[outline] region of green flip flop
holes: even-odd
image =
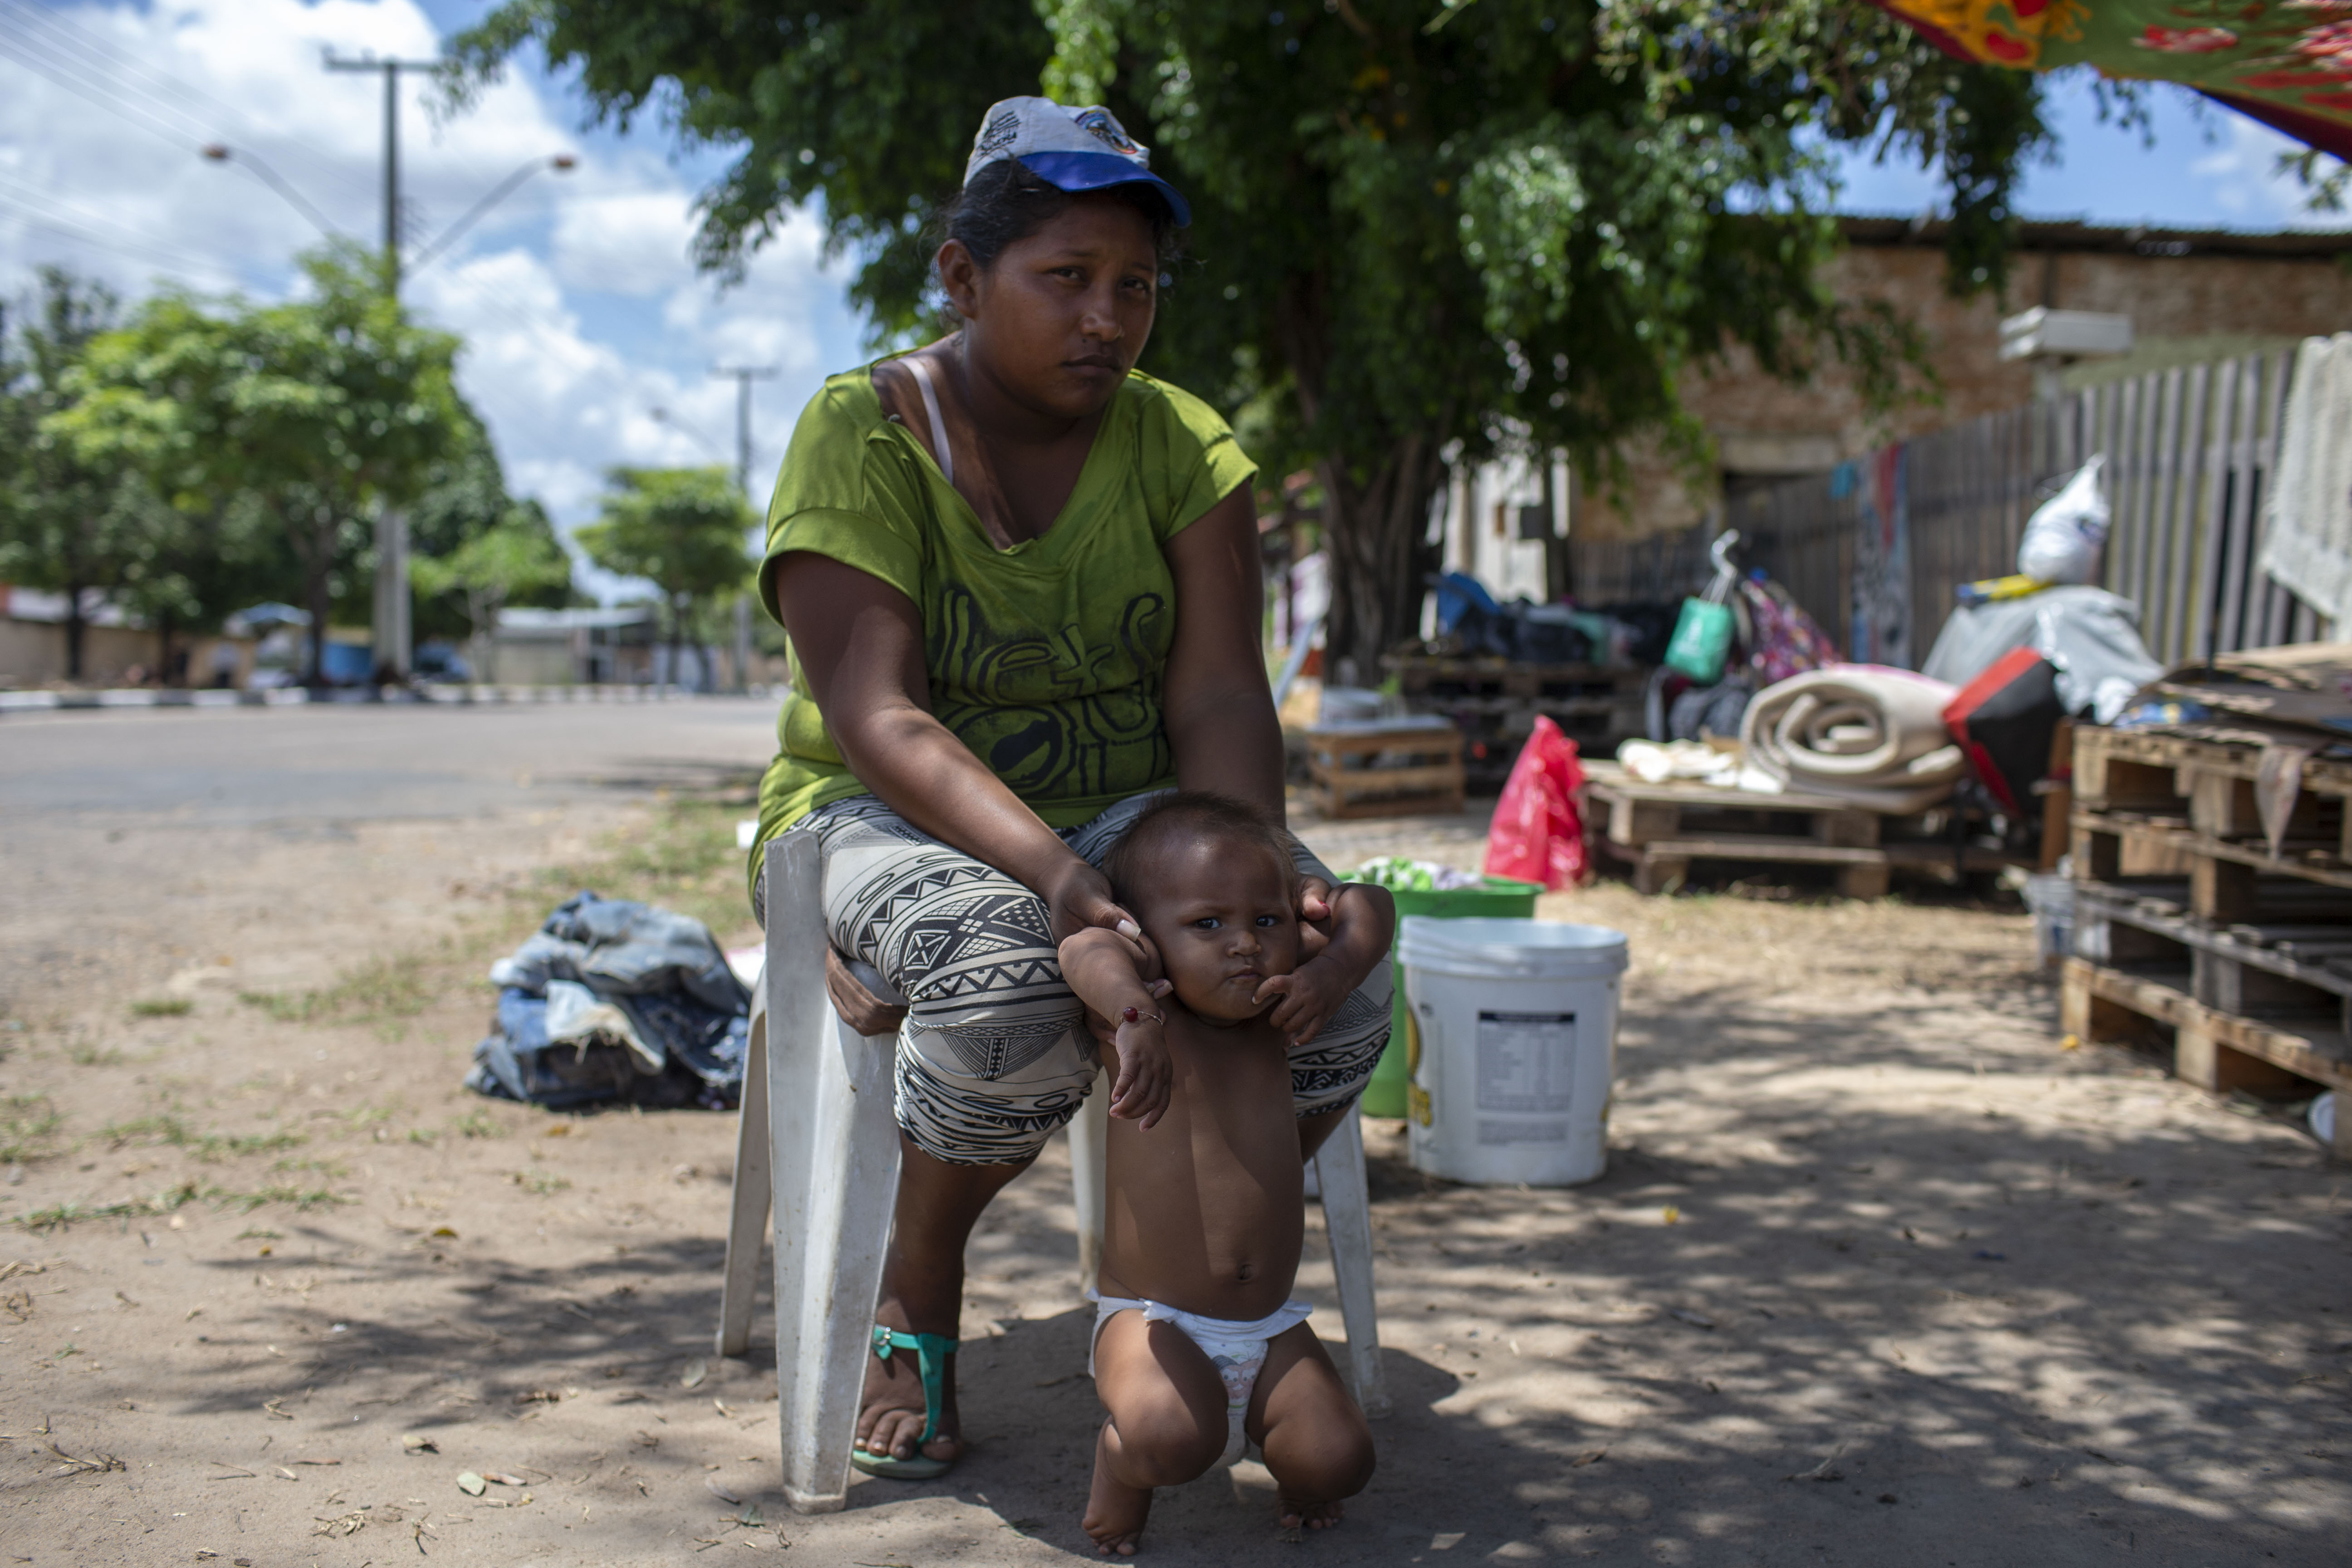
[[[933,1458],[919,1453],[920,1447],[937,1438],[943,1401],[945,1358],[960,1349],[960,1341],[946,1336],[901,1332],[877,1323],[873,1329],[872,1346],[875,1355],[887,1363],[896,1349],[915,1351],[925,1399],[926,1422],[914,1456],[903,1459],[889,1453],[873,1454],[854,1447],[851,1460],[854,1467],[866,1474],[913,1482],[935,1479],[948,1471],[956,1461]]]

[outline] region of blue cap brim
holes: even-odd
[[[1156,189],[1169,204],[1176,226],[1188,227],[1192,218],[1187,200],[1172,185],[1116,153],[1048,150],[1022,155],[1017,161],[1037,176],[1065,192],[1092,191],[1121,184],[1147,184]]]

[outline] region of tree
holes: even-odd
[[[49,424],[79,403],[74,374],[90,342],[114,324],[120,301],[105,286],[54,267],[39,269],[37,300],[27,321],[13,334],[0,331],[0,579],[61,594],[66,603],[67,675],[79,680],[85,668],[88,594],[113,586],[121,574],[123,536],[118,483],[104,468],[87,462]]]
[[[450,448],[429,469],[424,489],[408,513],[416,629],[420,637],[460,632],[474,641],[478,670],[499,609],[509,605],[561,606],[573,599],[569,560],[542,506],[535,500],[519,500],[511,495],[488,431],[470,408],[464,408]]]
[[[1680,409],[1676,386],[1692,367],[1744,346],[1771,373],[1801,379],[1827,356],[1849,363],[1874,397],[1893,396],[1916,344],[1891,313],[1832,299],[1819,279],[1837,243],[1822,141],[1868,138],[1943,167],[1953,202],[1952,279],[1960,289],[1999,286],[2017,165],[2045,140],[2033,77],[1954,63],[1873,7],[1824,0],[1743,7],[1697,0],[1327,0],[1292,9],[1224,0],[982,0],[952,8],[902,0],[509,0],[455,44],[474,84],[527,41],[579,72],[595,115],[621,123],[656,108],[685,138],[738,154],[703,197],[699,259],[729,270],[794,207],[818,200],[833,243],[863,258],[854,289],[882,339],[912,335],[929,317],[927,216],[957,182],[980,113],[994,99],[1032,91],[1109,105],[1193,200],[1192,260],[1181,268],[1144,365],[1249,415],[1257,456],[1276,472],[1311,465],[1321,479],[1335,587],[1328,646],[1365,668],[1418,618],[1429,512],[1447,466],[1503,448],[1564,449],[1588,472],[1622,481],[1623,443],[1653,435],[1696,461],[1705,437]]]
[[[542,507],[535,500],[511,503],[498,522],[444,555],[413,557],[410,574],[414,590],[421,596],[457,595],[463,600],[477,679],[494,680],[494,639],[498,613],[506,605],[551,600],[560,604],[572,586],[571,564]]]
[[[339,244],[302,258],[309,296],[266,307],[233,298],[215,307],[193,295],[170,291],[143,303],[123,327],[90,341],[81,368],[82,401],[49,424],[86,455],[113,454],[150,477],[156,491],[185,516],[226,518],[236,504],[259,509],[299,566],[303,606],[311,614],[310,667],[317,678],[334,601],[363,565],[375,511],[411,504],[425,491],[436,461],[459,444],[469,416],[452,382],[457,338],[416,326],[383,286],[379,266],[362,251]]]
[[[651,580],[660,591],[668,616],[672,676],[674,679],[696,601],[743,585],[752,568],[745,540],[759,521],[725,468],[710,467],[663,469],[616,468],[611,471],[599,521],[576,530],[575,540],[597,565],[615,574]]]

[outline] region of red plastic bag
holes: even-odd
[[[1588,871],[1581,823],[1576,798],[1584,778],[1577,747],[1549,717],[1537,716],[1534,730],[1514,765],[1492,819],[1485,868],[1487,875],[1538,883],[1553,892],[1583,883]]]

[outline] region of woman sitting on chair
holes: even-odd
[[[1055,961],[1058,942],[1087,926],[1136,930],[1098,868],[1103,854],[1149,799],[1174,788],[1233,796],[1282,819],[1284,752],[1259,644],[1263,598],[1250,463],[1220,417],[1197,398],[1133,370],[1152,329],[1163,269],[1190,208],[1108,113],[1027,97],[993,105],[982,124],[935,262],[961,328],[934,343],[829,379],[801,416],[772,501],[761,595],[791,635],[794,677],[761,795],[761,836],[817,834],[835,1005],[864,1034],[901,1032],[894,1090],[903,1165],[854,1457],[868,1473],[928,1479],[960,1456],[953,1367],[966,1242],[982,1211],[1076,1111],[1098,1076],[1095,1038]],[[1382,963],[1316,1037],[1288,1052],[1302,1159],[1335,1127],[1373,1068],[1389,1034],[1389,975]],[[1297,847],[1302,917],[1327,921],[1331,873]],[[882,978],[905,1012],[855,977],[845,959]]]

